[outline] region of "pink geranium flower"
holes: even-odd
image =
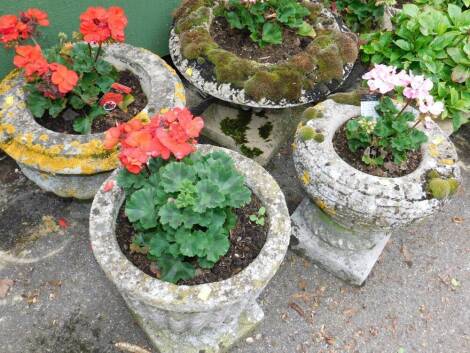
[[[430,95],[430,91],[433,87],[433,82],[425,77],[426,76],[420,75],[415,76],[412,74],[410,74],[410,85],[404,89],[403,94],[406,98],[413,99],[424,99]]]

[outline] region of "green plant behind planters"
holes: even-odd
[[[201,268],[212,268],[217,261],[228,252],[230,246],[229,233],[236,225],[236,217],[232,209],[241,207],[250,201],[251,192],[244,184],[244,178],[236,171],[232,159],[224,152],[215,152],[204,156],[199,153],[194,153],[180,161],[164,162],[158,158],[150,161],[147,173],[132,174],[123,169],[118,176],[118,184],[125,189],[127,196],[125,212],[137,232],[134,241],[135,245],[144,249],[149,259],[156,262],[161,273],[161,279],[173,283],[195,277],[195,261]]]
[[[415,120],[414,114],[410,112],[400,112],[389,97],[383,97],[376,108],[379,116],[376,120],[370,117],[362,117],[349,120],[346,126],[346,133],[349,149],[353,152],[364,150],[362,161],[368,165],[379,166],[383,165],[387,157],[391,156],[395,164],[399,165],[406,161],[408,152],[418,150],[427,140],[427,136],[421,131],[415,128],[414,126],[410,127],[409,123]]]
[[[363,35],[362,38],[368,42],[362,46],[362,58],[365,62],[390,64],[399,68],[410,69],[416,73],[425,75],[431,78],[435,84],[432,93],[436,100],[445,101],[446,111],[442,114],[442,118],[452,117],[455,130],[468,121],[468,113],[470,109],[470,10],[463,11],[462,8],[450,3],[445,11],[428,6],[421,8],[413,4],[405,4],[401,13],[393,18],[395,28],[394,32],[379,32]]]
[[[313,27],[304,19],[311,14],[309,10],[296,0],[269,0],[262,2],[259,1],[253,4],[246,4],[239,0],[229,0],[227,9],[225,10],[224,15],[232,28],[243,29],[247,29],[250,33],[250,38],[261,47],[270,44],[281,44],[283,40],[283,27],[295,29],[300,36],[316,36]]]
[[[470,0],[414,0],[413,3],[419,5],[428,5],[436,8],[440,8],[445,9],[447,8],[449,4],[453,4],[463,8],[464,7],[469,8],[470,6]]]
[[[369,30],[375,27],[383,17],[384,13],[384,4],[378,5],[376,0],[336,0],[335,2],[336,6],[343,18],[345,22],[352,31],[357,32],[361,32]]]

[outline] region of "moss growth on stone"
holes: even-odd
[[[314,138],[316,134],[315,130],[313,128],[306,126],[304,126],[299,129],[299,135],[302,141],[306,141],[310,140]]]
[[[449,184],[450,188],[450,195],[454,195],[457,191],[460,185],[460,184],[457,179],[453,178],[447,180]]]
[[[428,172],[426,176],[428,180],[431,179],[437,178],[441,178],[441,174],[439,173],[435,170],[432,170],[428,171]]]
[[[207,52],[208,60],[215,65],[215,73],[216,77],[219,82],[230,83],[239,88],[243,87],[246,80],[255,73],[257,65],[254,61],[239,58],[239,57],[223,49],[213,49]]]
[[[208,7],[203,6],[183,17],[180,17],[175,26],[176,33],[180,33],[189,30],[194,27],[200,26],[209,22],[211,11]]]
[[[346,92],[336,93],[332,95],[329,96],[329,99],[331,99],[337,103],[340,104],[352,105],[356,106],[360,106],[361,100],[361,95],[367,92],[363,92],[360,90],[354,90],[356,91]]]
[[[302,120],[306,121],[322,117],[322,113],[318,111],[315,107],[308,107],[302,114]]]
[[[251,148],[245,145],[241,145],[240,148],[240,152],[247,157],[252,158],[256,157],[262,154],[263,152],[258,148],[257,147]]]
[[[181,43],[182,53],[185,58],[190,59],[196,59],[204,55],[208,50],[214,49],[218,47],[216,43],[212,39],[207,29],[201,27],[197,27],[189,31],[183,32],[180,37],[181,39]]]
[[[221,121],[220,125],[221,129],[224,134],[233,138],[237,145],[242,145],[248,142],[246,138],[246,133],[248,126],[251,121],[251,111],[239,110],[238,117],[234,119],[227,117]]]
[[[352,33],[337,33],[337,39],[339,50],[340,48],[341,57],[344,63],[354,63],[358,57],[359,51],[357,37]]]
[[[262,98],[268,97],[275,101],[282,99],[281,87],[279,75],[275,73],[270,72],[266,71],[259,71],[253,75],[250,79],[245,82],[244,88],[248,96],[252,97],[259,102]]]
[[[273,129],[273,124],[269,121],[259,128],[258,129],[260,137],[264,139],[264,140],[268,140],[270,136]]]
[[[343,76],[343,63],[341,59],[340,53],[337,45],[332,45],[318,52],[317,61],[318,68],[317,73],[317,77],[319,81],[330,81],[333,79],[341,80]]]
[[[448,181],[441,178],[435,178],[431,179],[428,186],[430,192],[434,199],[435,198],[441,200],[447,198],[450,194],[451,187]]]
[[[207,6],[211,6],[215,3],[214,2],[213,0],[183,0],[181,4],[173,13],[173,17],[177,20],[182,17],[186,16],[202,7]]]

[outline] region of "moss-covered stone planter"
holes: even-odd
[[[176,14],[174,26],[170,35],[170,53],[175,64],[181,73],[194,85],[199,89],[222,100],[242,105],[259,108],[282,108],[300,105],[319,100],[338,88],[349,74],[358,55],[357,38],[345,27],[337,22],[332,13],[314,1],[303,1],[311,12],[310,19],[317,34],[304,50],[286,60],[273,64],[266,64],[240,57],[233,53],[219,47],[210,34],[211,25],[217,12],[223,4],[223,0],[186,0]]]
[[[90,218],[90,232],[92,247],[95,257],[109,279],[116,285],[136,319],[148,335],[156,348],[162,353],[212,353],[224,351],[256,326],[263,319],[263,311],[255,301],[277,271],[286,253],[290,236],[290,220],[284,196],[274,179],[260,166],[251,160],[235,152],[217,147],[199,144],[198,149],[204,153],[220,150],[224,151],[232,157],[238,170],[245,176],[247,185],[259,198],[267,210],[270,227],[265,245],[256,259],[246,268],[230,279],[218,282],[192,286],[179,286],[150,277],[132,264],[121,251],[117,242],[115,233],[116,219],[124,200],[124,191],[116,186],[110,192],[98,191],[93,203]],[[115,173],[109,178],[114,181]]]
[[[0,147],[16,161],[26,176],[42,188],[63,197],[72,197],[80,199],[89,199],[93,197],[101,184],[118,165],[116,152],[106,151],[103,147],[104,134],[71,135],[54,132],[43,127],[36,122],[25,103],[25,94],[23,90],[24,78],[15,71],[3,80],[0,86]],[[143,118],[175,106],[184,106],[185,102],[184,88],[176,73],[158,56],[144,49],[124,44],[114,44],[106,47],[104,58],[119,70],[129,70],[139,77],[142,88],[148,99],[148,104],[139,115]]]
[[[330,99],[314,107],[319,117],[308,121],[305,125],[323,137],[319,139],[306,139],[301,137],[299,131],[296,135],[294,157],[296,169],[302,180],[303,185],[310,198],[326,213],[334,220],[347,228],[381,230],[388,230],[407,225],[420,220],[443,208],[448,201],[448,197],[434,197],[429,189],[429,182],[438,175],[447,180],[454,180],[457,184],[461,181],[460,170],[457,165],[458,157],[454,146],[441,129],[432,120],[417,126],[428,136],[428,142],[423,145],[422,150],[423,157],[420,165],[415,171],[405,176],[394,178],[377,177],[357,170],[344,161],[335,151],[332,141],[336,130],[350,119],[360,115],[360,107],[338,104]]]

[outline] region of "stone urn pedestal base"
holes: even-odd
[[[237,320],[221,324],[217,328],[203,329],[197,335],[181,333],[177,334],[168,330],[163,330],[159,329],[150,321],[139,315],[137,310],[133,313],[136,319],[149,338],[152,344],[161,353],[198,353],[202,352],[207,353],[221,353],[225,352],[242,339],[250,334],[264,318],[264,314],[261,308],[256,302],[251,307],[240,314]]]
[[[327,271],[349,283],[358,286],[362,285],[369,275],[387,243],[390,237],[390,232],[364,234],[364,230],[358,232],[343,227],[334,221],[306,196],[292,216],[294,240],[291,245],[292,250],[314,262]]]

